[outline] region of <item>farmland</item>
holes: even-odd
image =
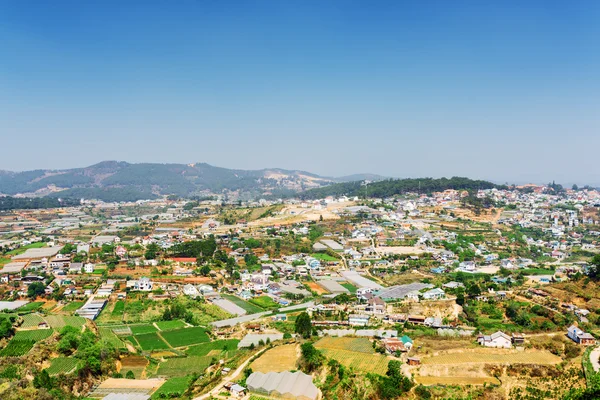
[[[31,340],[16,340],[12,339],[5,348],[0,351],[0,356],[8,357],[9,356],[21,356],[27,353],[34,346],[35,342]]]
[[[64,357],[60,357],[52,360],[50,365],[47,369],[48,374],[52,376],[60,374],[68,374],[74,371],[79,361],[73,358]]]
[[[49,329],[43,329],[39,330],[27,330],[17,331],[14,336],[12,340],[30,340],[34,342],[40,341],[45,339],[52,335],[53,330]]]
[[[486,363],[489,364],[493,363],[504,364],[516,364],[521,363],[525,364],[554,365],[561,362],[560,357],[554,355],[547,351],[536,350],[526,351],[517,351],[509,350],[501,351],[495,350],[485,351],[488,349],[475,349],[471,350],[466,350],[422,358],[422,364],[435,364],[439,365],[446,364]]]
[[[350,283],[346,282],[341,283],[341,285],[345,288],[352,294],[357,293],[355,292],[359,289],[358,288]]]
[[[260,296],[250,300],[251,303],[256,305],[264,309],[269,309],[278,308],[279,304],[274,301],[271,297],[267,296]]]
[[[74,311],[78,309],[85,304],[81,301],[75,301],[65,305],[61,310],[61,311],[70,312]]]
[[[183,321],[179,320],[174,320],[172,321],[160,321],[155,323],[156,326],[162,331],[184,328],[186,325]]]
[[[31,302],[17,309],[16,311],[20,313],[21,312],[28,312],[37,310],[45,304],[44,302]]]
[[[251,364],[250,367],[253,371],[265,373],[272,372],[279,372],[297,370],[298,348],[297,344],[288,344],[275,347],[267,351]]]
[[[260,307],[259,306],[246,301],[236,296],[224,294],[222,294],[222,297],[226,299],[231,301],[240,307],[247,311],[248,314],[252,314],[259,313],[264,311],[264,309]]]
[[[499,384],[498,379],[491,377],[475,377],[453,376],[449,377],[429,376],[416,376],[415,381],[420,384],[427,385],[474,385],[495,384]]]
[[[180,347],[187,346],[210,341],[205,329],[201,327],[193,327],[191,328],[186,328],[162,332],[161,331],[161,336],[173,347]]]
[[[386,356],[375,353],[368,339],[364,338],[338,338],[326,337],[315,343],[315,347],[320,350],[327,358],[331,358],[336,360],[345,366],[353,368],[358,371],[371,372],[384,375],[387,371],[388,359]]]
[[[51,328],[56,329],[60,329],[67,325],[79,328],[83,327],[86,323],[86,319],[82,317],[76,316],[49,315],[44,317],[44,318]]]
[[[129,326],[133,334],[136,335],[155,332],[157,331],[157,329],[154,325],[150,324],[143,324],[139,325],[131,325]]]
[[[142,350],[147,351],[162,349],[167,349],[170,347],[155,333],[147,333],[143,334],[132,336],[138,343]]]
[[[45,322],[44,321],[44,319],[38,314],[26,314],[22,316],[23,322],[20,327],[25,329],[30,328],[37,328],[39,323]]]
[[[239,342],[239,339],[230,339],[228,340],[218,340],[210,342],[192,346],[190,346],[186,352],[187,355],[194,356],[204,356],[209,354],[216,350],[222,351],[226,348],[228,352],[235,351]]]
[[[174,377],[169,379],[157,390],[152,395],[151,399],[174,398],[180,398],[183,394],[188,388],[191,382],[191,378],[187,377]]]
[[[100,327],[98,328],[100,335],[101,339],[104,340],[113,345],[117,348],[125,348],[124,344],[119,338],[110,328],[104,327]]]
[[[160,363],[157,374],[173,377],[178,376],[185,376],[194,373],[202,373],[210,364],[212,357],[208,356],[192,356],[184,358],[172,358]]]

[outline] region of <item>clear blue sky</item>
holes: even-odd
[[[204,162],[225,167],[253,169],[275,167],[306,170],[330,176],[366,172],[402,177],[457,175],[511,182],[570,182],[599,184],[600,110],[600,1],[347,1],[274,0],[270,1],[60,1],[2,0],[0,10],[0,169],[15,170],[84,166],[111,159],[135,162]]]

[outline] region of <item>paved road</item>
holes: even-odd
[[[232,373],[225,377],[225,379],[221,381],[218,385],[209,392],[205,394],[195,398],[192,400],[203,400],[219,394],[226,383],[235,380],[239,376],[254,357],[251,357],[242,364]],[[268,349],[268,347],[261,350],[255,354],[256,356],[261,354]]]
[[[599,360],[600,356],[600,347],[596,348],[590,352],[590,360],[593,368],[595,372],[599,372],[600,368],[600,364]]]

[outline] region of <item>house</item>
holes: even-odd
[[[423,299],[428,300],[433,300],[442,299],[445,297],[445,293],[442,289],[438,288],[435,288],[423,293]]]
[[[230,393],[235,397],[243,397],[245,393],[246,390],[247,389],[238,384],[233,384],[230,389]]]
[[[408,350],[404,345],[404,344],[400,339],[396,338],[387,338],[382,341],[382,343],[387,352],[393,354],[399,351],[402,352],[407,352]]]
[[[504,333],[499,331],[489,335],[479,335],[477,339],[478,343],[483,346],[487,347],[502,348],[512,348],[512,341],[511,337]]]
[[[133,280],[127,281],[127,287],[131,289],[132,290],[147,291],[151,291],[153,288],[153,283],[150,279],[146,277],[142,277],[138,280]]]
[[[348,320],[349,325],[356,326],[367,326],[370,318],[368,315],[364,315],[353,314],[349,315]]]
[[[520,333],[513,333],[512,336],[512,341],[513,345],[517,346],[518,345],[523,345],[525,341],[524,336]]]
[[[115,254],[119,257],[121,258],[127,255],[127,251],[125,247],[121,246],[117,246],[115,250]]]
[[[594,345],[596,342],[595,338],[590,334],[583,331],[576,326],[573,325],[568,328],[567,335],[570,339],[579,344],[584,345]]]
[[[364,311],[366,314],[379,315],[384,315],[386,312],[386,304],[381,298],[377,297],[374,297],[368,300],[367,301],[367,305]]]
[[[442,285],[445,288],[451,289],[464,288],[464,284],[460,282],[451,281]]]
[[[84,266],[84,272],[89,274],[94,272],[95,265],[91,263],[86,263]]]
[[[278,314],[272,317],[273,322],[274,321],[287,321],[287,315],[285,314]]]
[[[68,272],[70,274],[80,274],[83,268],[83,263],[79,262],[75,262],[77,263],[71,263],[69,267]]]
[[[420,358],[414,357],[409,357],[407,360],[407,364],[413,366],[417,366],[421,364]]]
[[[198,290],[195,286],[190,284],[186,284],[183,288],[183,293],[186,295],[194,298],[200,294]]]
[[[405,335],[401,337],[400,340],[409,352],[411,350],[413,346],[413,342],[411,338]]]

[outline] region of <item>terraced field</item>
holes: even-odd
[[[161,331],[165,331],[169,330],[178,329],[184,328],[186,325],[183,321],[179,320],[174,320],[172,321],[160,321],[155,323]]]
[[[78,364],[78,360],[73,358],[64,357],[60,357],[52,360],[51,362],[51,366],[47,368],[47,373],[51,376],[57,375],[61,373],[66,374],[72,373],[76,368]]]
[[[151,399],[177,398],[181,397],[190,385],[192,380],[188,377],[175,377],[169,379],[152,395]]]
[[[77,316],[59,315],[49,315],[44,317],[47,323],[54,329],[60,329],[67,325],[72,326],[77,328],[81,328],[86,323],[86,319],[82,317]]]
[[[278,346],[268,350],[250,365],[250,367],[253,371],[265,373],[272,372],[278,372],[289,371],[298,369],[296,364],[298,359],[298,344],[288,344],[286,345]]]
[[[110,328],[106,327],[99,327],[99,331],[101,339],[105,340],[110,343],[117,348],[126,348],[125,344],[119,338]]]
[[[44,322],[44,319],[38,314],[26,314],[22,316],[23,320],[23,324],[19,327],[26,329],[32,328],[36,328],[37,329],[39,323]]]
[[[150,324],[143,324],[139,325],[130,325],[131,332],[135,335],[149,333],[155,332],[158,330],[157,329],[154,325]]]
[[[43,340],[47,338],[53,334],[53,330],[49,329],[42,329],[38,330],[33,330],[17,331],[14,336],[12,340],[30,340],[34,342]]]
[[[0,356],[6,357],[13,356],[18,357],[16,356],[21,356],[27,354],[32,347],[34,346],[35,342],[31,340],[16,340],[12,339],[5,348],[0,351]]]

